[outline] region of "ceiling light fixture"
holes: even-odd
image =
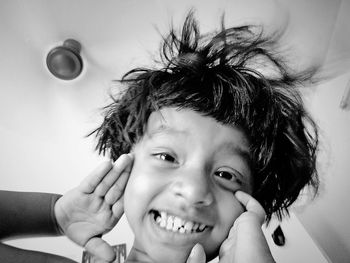
[[[80,54],[81,44],[77,41],[73,39],[68,39],[64,41],[62,46],[55,47],[49,52],[46,59],[46,63],[49,70],[54,76],[60,79],[65,80],[70,80],[74,79],[79,76],[82,71],[83,67],[83,61]]]

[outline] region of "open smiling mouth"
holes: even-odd
[[[166,212],[162,211],[151,210],[150,213],[152,214],[155,221],[157,225],[166,230],[182,234],[200,233],[206,230],[209,227],[206,225],[201,223],[185,220],[179,217],[172,215],[168,215]]]

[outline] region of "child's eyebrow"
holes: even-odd
[[[184,135],[188,135],[189,133],[188,131],[184,130],[180,130],[173,127],[171,127],[163,123],[153,129],[149,132],[150,139],[151,138],[160,134],[167,134]]]
[[[251,159],[251,155],[248,148],[242,147],[242,146],[232,142],[227,142],[218,147],[218,152],[227,152],[232,155],[238,155],[242,157],[248,163],[246,164],[250,164]],[[162,123],[157,127],[155,129],[151,130],[149,134],[151,138],[152,137],[155,136],[159,134],[169,134],[182,135],[186,135],[190,133],[186,130],[180,130]]]
[[[232,142],[228,142],[219,147],[218,153],[219,152],[226,152],[232,155],[238,156],[242,157],[248,166],[249,167],[250,167],[252,160],[250,152],[248,148],[242,147],[242,146]]]

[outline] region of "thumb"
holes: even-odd
[[[105,241],[101,238],[97,237],[93,237],[86,243],[85,248],[85,249],[93,255],[99,258],[109,262],[109,261],[113,261],[115,258],[115,253],[112,247]]]
[[[206,258],[205,254],[204,249],[198,242],[192,249],[190,254],[186,262],[187,263],[204,263],[206,262]]]

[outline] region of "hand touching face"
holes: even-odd
[[[220,248],[219,259],[219,263],[248,263],[252,262],[267,263],[275,263],[263,233],[261,227],[265,219],[265,212],[261,205],[250,195],[241,191],[238,191],[234,194],[244,207],[246,211],[239,216],[235,221],[230,231],[228,236],[222,244]],[[203,263],[207,262],[203,247],[199,244],[193,247],[193,248],[189,257],[185,263]]]
[[[115,163],[107,162],[103,163],[98,167],[77,187],[69,191],[58,200],[55,205],[55,214],[58,224],[65,235],[78,244],[86,248],[88,251],[96,256],[108,261],[113,260],[116,255],[112,247],[101,238],[101,236],[112,229],[116,224],[124,212],[123,201],[124,190],[128,180],[133,160],[133,156],[130,154],[122,155]]]

